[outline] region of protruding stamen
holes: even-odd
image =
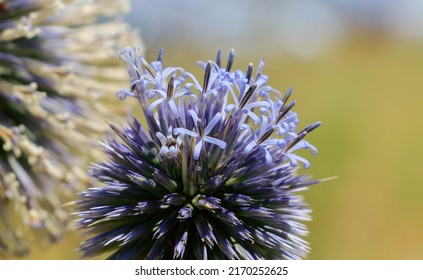
[[[285,152],[289,150],[293,147],[305,137],[308,133],[305,131],[302,132],[295,138],[290,142],[287,145],[284,150]]]
[[[321,122],[319,121],[317,122],[312,124],[303,129],[299,134],[303,133],[304,132],[309,133],[317,128],[321,125]]]
[[[266,140],[272,135],[276,128],[272,127],[270,128],[257,140],[257,144],[261,144],[262,143]]]
[[[219,67],[220,69],[221,65],[221,60],[222,54],[221,50],[218,50],[216,58],[216,63]]]
[[[230,53],[229,54],[229,55],[226,67],[226,71],[229,72],[230,72],[231,69],[234,61],[235,51],[233,48]]]
[[[252,96],[255,91],[258,85],[254,84],[249,87],[249,88],[242,98],[239,107],[242,109],[248,102]]]
[[[157,60],[158,61],[162,63],[163,61],[163,48],[160,48]]]
[[[174,77],[172,76],[169,81],[167,91],[167,99],[170,100],[172,99],[174,92]]]
[[[249,84],[251,79],[252,74],[254,67],[255,66],[251,63],[250,63],[247,70],[246,74],[247,84]]]
[[[154,77],[152,78],[156,78],[157,74],[156,72],[148,63],[142,56],[141,59],[141,60],[143,64],[151,75]]]
[[[283,105],[281,106],[285,106],[285,105],[289,98],[293,90],[293,89],[291,86],[287,91],[282,101]]]
[[[205,71],[204,77],[204,81],[203,86],[202,93],[205,93],[207,90],[210,78],[211,72],[211,68],[212,66],[211,61],[208,61]]]
[[[280,122],[285,115],[295,106],[296,102],[295,100],[291,102],[288,106],[284,107],[281,108],[277,117],[275,121],[275,123],[276,123]]]
[[[256,79],[257,81],[262,74],[264,68],[265,62],[265,60],[263,59],[261,59],[258,65]]]
[[[95,113],[112,129],[122,140],[126,140],[126,136],[113,124],[109,121],[107,120],[97,112]]]

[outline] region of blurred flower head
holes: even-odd
[[[117,137],[102,143],[109,160],[93,164],[91,175],[103,184],[81,193],[77,211],[79,226],[94,235],[80,245],[85,257],[109,251],[111,259],[297,259],[305,256],[309,246],[301,237],[308,231],[301,221],[309,219],[309,209],[297,192],[316,182],[303,175],[297,175],[299,164],[309,167],[309,162],[295,153],[301,149],[308,149],[315,153],[316,149],[303,138],[319,125],[319,121],[297,132],[298,116],[292,109],[296,101],[289,102],[291,90],[283,94],[267,85],[268,78],[263,72],[264,62],[260,62],[256,71],[249,65],[246,71],[233,70],[234,52],[230,53],[226,65],[222,65],[220,51],[215,61],[198,62],[205,75],[199,79],[180,67],[163,67],[161,51],[157,61],[148,64],[135,49],[125,48],[120,55],[127,64],[130,77],[130,89],[116,92],[120,98],[133,97],[138,100],[145,119],[141,124],[134,116],[122,129],[106,120]]]
[[[109,85],[124,81],[126,71],[113,65],[121,47],[128,44],[138,44],[137,35],[124,22],[110,17],[123,12],[127,9],[127,1],[97,0],[90,1],[74,0],[59,1],[43,0],[0,0],[0,217],[0,254],[21,255],[27,253],[31,240],[43,244],[56,240],[60,237],[68,221],[68,215],[62,208],[62,204],[74,198],[75,190],[82,191],[88,182],[84,169],[89,153],[99,136],[105,132],[106,126],[96,123],[95,111],[107,115],[106,110],[97,101],[110,92]]]

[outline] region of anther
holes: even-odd
[[[251,79],[252,74],[254,67],[255,66],[251,63],[250,63],[247,70],[246,74],[247,84],[249,84]]]
[[[141,57],[141,60],[143,64],[151,75],[154,77],[152,78],[156,78],[157,74],[155,70],[151,67],[143,57]]]
[[[272,135],[276,128],[272,127],[270,128],[257,140],[257,144],[261,144],[262,143]]]
[[[169,100],[173,98],[172,97],[174,93],[174,77],[172,76],[169,81],[167,91],[167,97]]]
[[[163,48],[160,48],[158,56],[157,61],[162,62],[163,62]]]
[[[210,61],[208,61],[205,71],[204,78],[204,80],[202,92],[205,93],[207,90],[210,78],[211,72],[211,66],[212,66]]]
[[[321,125],[321,122],[319,121],[317,122],[312,124],[303,129],[299,134],[303,133],[301,132],[305,132],[309,133],[317,128]]]
[[[226,67],[226,71],[229,72],[230,72],[231,69],[234,61],[235,51],[233,48],[230,53],[229,54],[229,55]]]
[[[221,61],[222,53],[220,49],[217,53],[216,59],[216,63],[220,69],[221,66]]]
[[[291,86],[287,91],[282,101],[283,103],[282,107],[283,106],[284,106],[288,100],[293,90],[293,89]]]
[[[291,142],[290,141],[287,145],[284,150],[286,152],[296,145],[299,142],[308,134],[306,131],[301,132],[296,138],[294,138]]]
[[[275,121],[275,123],[276,123],[280,122],[285,115],[295,106],[296,102],[295,100],[291,102],[288,106],[284,107],[281,108],[277,117]]]
[[[243,96],[240,102],[239,108],[240,106],[241,110],[247,103],[250,99],[255,91],[258,85],[254,84],[252,85],[251,85],[247,91]]]

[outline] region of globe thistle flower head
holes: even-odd
[[[136,34],[126,24],[111,16],[124,12],[127,6],[125,1],[97,0],[90,1],[74,0],[63,1],[31,0],[0,0],[0,216],[0,256],[20,256],[28,253],[30,243],[46,244],[59,239],[69,223],[69,214],[61,207],[64,203],[74,199],[75,192],[85,189],[89,181],[84,169],[88,159],[88,150],[92,150],[97,141],[107,130],[107,126],[97,123],[96,111],[108,115],[107,109],[98,103],[107,94],[115,95],[108,88],[111,83],[116,84],[126,79],[126,70],[111,66],[121,47],[129,43],[136,44],[139,40]]]
[[[256,73],[251,63],[245,71],[233,70],[234,51],[230,52],[226,65],[222,65],[220,51],[215,61],[198,62],[205,75],[199,78],[179,67],[163,67],[161,50],[158,60],[150,64],[134,50],[124,48],[120,57],[127,63],[131,88],[117,91],[117,95],[122,99],[129,97],[138,99],[145,120],[141,123],[134,117],[122,128],[107,122],[117,136],[102,143],[109,160],[94,164],[90,173],[102,184],[82,193],[78,205],[79,226],[94,235],[82,243],[80,249],[86,257],[111,250],[110,259],[297,259],[305,256],[309,245],[300,237],[307,233],[307,228],[300,222],[309,219],[310,210],[296,193],[317,181],[310,181],[306,175],[296,175],[300,164],[308,169],[310,162],[295,153],[300,149],[307,149],[316,154],[316,148],[304,140],[305,136],[319,126],[319,121],[297,132],[298,119],[296,113],[292,111],[295,101],[290,102],[291,89],[284,95],[268,85],[268,78],[263,72],[264,62],[260,62]]]

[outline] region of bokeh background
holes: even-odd
[[[265,73],[269,75],[271,86],[282,91],[293,85],[301,127],[318,120],[324,125],[307,137],[320,150],[317,156],[307,156],[313,165],[306,172],[316,179],[337,176],[336,179],[314,186],[303,194],[313,211],[313,221],[308,223],[310,233],[307,238],[312,249],[308,259],[423,259],[423,172],[422,168],[423,116],[423,1],[415,0],[320,0],[260,1],[246,0],[232,1],[216,0],[212,1],[132,0],[133,9],[127,16],[127,20],[140,29],[145,43],[147,60],[155,59],[159,48],[164,47],[164,64],[179,66],[196,73],[200,73],[194,61],[213,59],[219,48],[225,56],[233,47],[236,51],[235,68],[246,69],[249,62],[257,63],[263,57],[266,61]],[[40,248],[27,258],[33,259],[77,259],[80,255],[73,250],[82,239],[79,232],[72,232],[58,245],[47,248]]]

